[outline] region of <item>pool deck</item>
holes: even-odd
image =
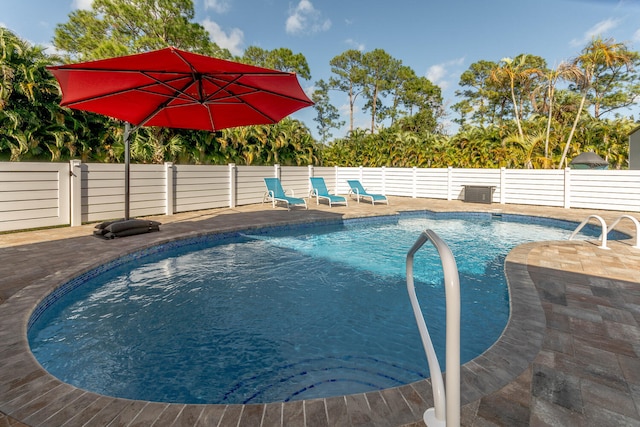
[[[92,236],[93,224],[0,235],[0,427],[11,426],[310,426],[423,426],[422,413],[434,404],[429,379],[393,389],[338,397],[262,405],[181,405],[129,400],[102,396],[61,382],[44,371],[31,355],[26,337],[28,317],[41,299],[59,285],[107,261],[136,250],[169,241],[215,232],[239,230],[266,225],[296,223],[387,214],[416,210],[509,213],[549,217],[580,222],[591,214],[600,214],[609,224],[624,212],[491,204],[475,204],[452,201],[392,197],[390,206],[351,202],[349,207],[309,204],[309,210],[274,208],[265,204],[152,217],[162,223],[162,231],[106,241]],[[631,221],[625,220],[617,228],[634,236],[633,240],[609,242],[610,250],[600,249],[596,241],[568,241],[531,243],[518,246],[508,255],[505,267],[511,295],[511,318],[501,338],[486,352],[461,367],[461,425],[466,426],[640,426],[640,249],[632,248],[636,238]]]

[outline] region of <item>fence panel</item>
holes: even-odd
[[[640,171],[634,170],[570,170],[570,207],[628,211],[640,211]]]
[[[554,206],[561,207],[564,205],[564,197],[565,193],[564,184],[564,170],[505,170],[505,180],[506,184],[503,190],[505,193],[505,203],[532,205]]]
[[[91,222],[122,218],[124,214],[125,184],[124,164],[104,164],[84,163],[81,165],[82,177],[81,204],[82,208],[82,222]],[[130,169],[130,217],[164,214],[166,210],[166,186],[165,165],[131,164]]]
[[[444,168],[418,168],[416,171],[416,180],[415,184],[416,190],[416,197],[432,198],[439,199],[448,199],[448,189],[447,185],[448,179],[448,169]]]
[[[264,177],[275,177],[275,168],[272,166],[237,166],[237,176],[236,203],[238,206],[262,202],[266,189],[264,181]]]
[[[281,183],[288,195],[303,198],[308,197],[311,188],[309,178],[309,167],[282,166],[280,172]]]
[[[385,168],[385,183],[384,185],[386,194],[391,195],[391,194],[399,196],[412,197],[414,196],[415,189],[414,184],[414,168]]]
[[[336,194],[341,194],[339,189],[346,186],[346,180],[344,186],[340,187],[337,177],[337,169],[334,167],[314,167],[314,176],[324,178],[327,188],[331,193]],[[347,187],[342,194],[348,194],[348,189]]]
[[[68,163],[30,163],[22,162],[18,163],[4,162],[0,164],[0,231],[8,231],[27,228],[47,227],[68,224],[70,220],[70,210],[69,203],[70,197],[69,186],[70,168]]]
[[[368,192],[373,193],[379,193],[386,194],[387,192],[385,188],[385,180],[383,174],[386,170],[386,168],[362,168],[361,173],[362,173],[361,182],[363,186]]]
[[[225,165],[208,166],[200,165],[175,165],[175,186],[175,203],[174,212],[183,212],[206,209],[225,207],[229,206],[230,196],[230,179],[229,166]]]
[[[361,172],[363,168],[353,167],[338,168],[337,182],[338,194],[349,194],[350,188],[347,182],[349,180],[361,180],[362,178]]]

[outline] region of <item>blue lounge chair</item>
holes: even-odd
[[[310,177],[310,180],[312,187],[310,194],[311,197],[316,197],[316,201],[318,205],[320,199],[324,199],[328,200],[329,206],[332,207],[332,204],[341,203],[345,204],[345,206],[349,206],[348,205],[346,197],[330,194],[327,188],[323,177]]]
[[[279,178],[264,178],[265,183],[267,190],[264,195],[263,199],[263,203],[266,201],[271,201],[274,208],[275,208],[277,202],[282,202],[286,203],[287,208],[289,211],[291,205],[304,205],[306,210],[308,208],[305,200],[301,198],[295,198],[292,191],[292,197],[287,196],[282,186]]]
[[[368,193],[362,185],[359,180],[347,180],[350,188],[349,194],[355,194],[358,202],[359,203],[361,197],[370,199],[374,206],[376,201],[380,202],[384,201],[388,206],[388,200],[385,195],[379,194]]]

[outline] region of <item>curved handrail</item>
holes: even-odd
[[[429,366],[434,398],[434,408],[427,409],[423,416],[423,420],[428,427],[441,426],[460,426],[460,293],[458,269],[453,254],[445,242],[441,240],[437,234],[431,230],[424,230],[408,252],[406,265],[407,287],[412,306]],[[417,299],[413,277],[413,256],[427,241],[431,241],[438,251],[443,266],[446,304],[446,395],[443,383],[442,374],[424,318]]]
[[[634,246],[631,247],[635,248],[640,249],[640,233],[639,235],[640,227],[640,223],[636,218],[632,216],[627,214],[623,214],[614,221],[609,228],[609,232],[611,232],[620,221],[625,218],[632,220],[634,223],[636,227],[636,242]]]
[[[591,218],[597,219],[600,223],[602,228],[601,240],[601,244],[598,248],[605,249],[611,249],[607,247],[607,227],[606,223],[603,218],[598,215],[589,215],[574,231],[569,238],[569,240],[573,240],[573,239],[582,228],[588,223]]]

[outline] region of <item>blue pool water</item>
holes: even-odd
[[[352,221],[347,223],[285,230],[252,231],[221,238],[204,239],[141,257],[87,276],[82,283],[35,314],[28,330],[32,353],[51,374],[72,385],[106,395],[143,400],[188,403],[263,403],[340,395],[398,386],[430,376],[408,297],[405,278],[405,255],[423,229],[432,229],[451,247],[460,271],[462,307],[461,358],[463,363],[479,355],[498,339],[509,316],[508,293],[503,273],[505,255],[517,244],[535,240],[566,240],[572,231],[561,228],[492,219],[489,215],[454,219],[434,219],[424,215]],[[435,249],[428,244],[416,254],[414,272],[418,297],[444,370],[444,297],[442,269]]]

